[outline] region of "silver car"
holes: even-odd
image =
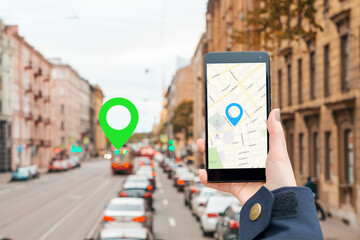
[[[142,225],[152,231],[153,225],[153,217],[151,211],[146,210],[146,203],[144,199],[140,198],[135,198],[127,197],[125,198],[115,198],[111,199],[104,212],[103,220],[106,224],[106,222],[137,222],[142,223]]]
[[[207,187],[202,187],[198,194],[194,195],[191,201],[191,207],[193,215],[199,220],[200,217],[202,212],[204,211],[206,204],[209,198],[214,195],[217,190]]]

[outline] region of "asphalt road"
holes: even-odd
[[[184,205],[184,196],[183,192],[178,192],[172,185],[173,180],[167,179],[167,175],[165,175],[161,169],[157,167],[157,188],[154,194],[154,205],[155,209],[154,230],[155,237],[158,239],[171,240],[181,240],[190,239],[199,240],[210,239],[212,238],[203,237],[199,224],[192,215],[190,209]]]
[[[44,174],[38,179],[25,182],[0,183],[0,238],[5,236],[17,240],[67,239],[86,239],[96,235],[104,208],[110,199],[120,190],[121,184],[127,176],[112,176],[110,171],[109,162],[105,160],[98,160],[82,164],[82,168],[60,173]],[[185,239],[210,239],[203,238],[199,225],[183,202],[183,194],[176,191],[163,173],[161,169],[157,168],[157,189],[154,194],[154,234],[156,239],[170,240]]]
[[[125,176],[117,176],[113,177],[110,172],[109,162],[105,160],[83,163],[81,168],[72,170],[67,172],[48,174],[43,175],[38,179],[26,182],[13,182],[0,186],[0,236],[5,236],[14,239],[35,239],[39,240],[44,239],[84,239],[95,227],[109,199],[117,193]]]

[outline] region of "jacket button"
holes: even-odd
[[[250,219],[253,221],[257,220],[259,217],[261,213],[261,205],[258,203],[256,203],[251,207],[250,212]]]

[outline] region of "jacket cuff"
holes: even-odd
[[[274,201],[274,196],[267,188],[263,186],[248,200],[242,208],[240,214],[240,220],[239,224],[240,228],[239,239],[242,240],[253,239],[267,228],[270,222],[271,218]],[[253,220],[250,219],[250,213],[251,209],[256,203],[260,204],[261,208],[261,212],[257,219]]]

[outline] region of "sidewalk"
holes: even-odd
[[[353,227],[348,226],[338,220],[330,218],[328,218],[324,221],[320,221],[324,237],[325,240],[340,240],[344,239],[349,240],[356,240],[360,239],[360,230]]]
[[[6,172],[4,173],[0,173],[0,185],[8,183],[11,179],[12,173],[10,172]]]

